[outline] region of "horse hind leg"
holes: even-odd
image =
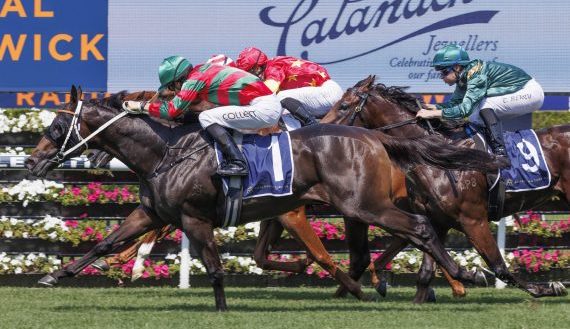
[[[384,228],[391,233],[396,236],[406,239],[416,247],[432,256],[453,278],[465,282],[480,285],[486,285],[486,280],[478,273],[470,273],[463,268],[457,265],[445,250],[442,244],[437,237],[435,231],[428,220],[425,216],[407,213],[397,208],[392,204],[379,204],[375,211],[360,212],[359,218],[371,224],[374,224]]]
[[[279,221],[279,219],[263,221],[260,228],[259,235],[254,251],[254,259],[258,267],[267,270],[282,271],[296,273],[303,273],[308,266],[313,262],[307,254],[307,259],[301,259],[294,261],[275,261],[268,259],[271,246],[275,244],[280,238],[284,228]],[[304,206],[294,211],[284,214],[283,217],[298,216],[304,216]],[[305,220],[304,222],[300,222],[301,225],[307,225],[306,229],[311,229],[309,223]]]
[[[563,296],[567,294],[565,287],[560,283],[556,282],[552,282],[546,285],[542,285],[529,283],[516,276],[509,271],[488,226],[488,221],[484,220],[478,220],[462,217],[461,222],[465,233],[468,237],[475,248],[489,266],[497,278],[503,281],[512,287],[516,287],[522,289],[536,298],[550,296]]]
[[[374,268],[370,261],[370,251],[368,241],[368,225],[350,218],[346,217],[344,219],[346,240],[349,252],[349,277],[355,281],[358,281],[369,266]],[[336,298],[343,298],[349,293],[345,286],[341,285],[333,295]],[[376,280],[375,276],[373,275],[371,279],[375,282]],[[371,270],[372,275],[376,271]]]
[[[306,218],[303,216],[280,216],[279,218],[282,225],[303,245],[314,260],[334,278],[341,284],[345,286],[350,293],[360,300],[368,300],[362,291],[360,284],[351,279],[348,275],[341,270],[337,266],[333,261],[330,255],[324,247],[321,241],[317,236],[310,225],[308,225]]]

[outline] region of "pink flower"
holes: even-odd
[[[66,227],[75,228],[78,226],[78,221],[76,220],[66,220],[64,224]]]
[[[89,227],[86,227],[83,234],[87,236],[92,235],[94,233],[94,229],[92,227],[88,226]]]
[[[72,187],[71,189],[71,193],[75,196],[79,196],[81,193],[81,189],[78,187]]]

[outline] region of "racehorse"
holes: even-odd
[[[121,110],[122,94],[118,94],[103,102],[94,100],[80,103],[81,91],[73,87],[71,91],[71,101],[56,117],[26,162],[26,168],[35,176],[43,176],[67,158],[78,155],[87,148],[86,141],[94,148],[101,149],[119,159],[139,176],[141,188],[141,205],[123,221],[119,227],[79,260],[42,279],[42,283],[53,286],[61,278],[75,275],[96,259],[119,249],[127,242],[149,231],[169,223],[182,228],[205,266],[214,291],[216,309],[224,312],[227,308],[223,282],[223,270],[213,235],[213,227],[221,225],[221,205],[224,199],[221,180],[215,173],[215,155],[210,141],[197,125],[183,125],[171,129],[146,116],[130,116]],[[480,273],[469,272],[456,264],[446,252],[425,216],[406,213],[398,208],[390,201],[390,184],[391,160],[403,167],[419,164],[428,164],[451,169],[494,171],[502,164],[497,159],[484,153],[439,143],[427,138],[418,140],[394,139],[382,133],[359,128],[330,125],[319,125],[292,132],[290,136],[295,169],[292,195],[278,198],[264,197],[244,200],[240,224],[275,217],[308,203],[317,202],[330,204],[345,215],[368,224],[377,225],[428,253],[457,280],[481,284]],[[333,276],[344,284],[358,299],[364,297],[359,285],[340,270],[330,269]],[[297,232],[293,224],[288,230],[304,241],[317,238],[314,232]],[[437,150],[441,157],[433,156]]]
[[[546,286],[528,283],[509,272],[489,228],[488,213],[488,192],[485,174],[474,171],[455,172],[451,173],[434,167],[418,166],[408,172],[407,190],[411,191],[410,200],[414,207],[414,213],[421,213],[431,219],[440,239],[444,241],[449,228],[455,228],[465,233],[473,245],[497,277],[510,285],[521,288],[535,297],[567,295],[564,287],[559,281]],[[415,115],[419,108],[418,100],[397,87],[387,87],[381,84],[374,84],[375,76],[370,76],[346,91],[342,98],[321,121],[322,122],[377,129],[384,131],[391,136],[413,138],[428,136],[432,123],[416,120]],[[551,185],[544,190],[512,193],[507,193],[505,203],[504,215],[532,209],[553,210],[570,210],[570,124],[536,131],[553,179]],[[469,148],[475,147],[474,141],[465,134],[463,122],[451,124],[433,122],[434,126],[438,125],[437,134],[441,141],[445,141]],[[425,254],[420,272],[417,292],[414,301],[420,303],[426,301],[430,292],[429,285],[434,276],[435,267],[431,258]],[[404,240],[397,239],[374,264],[377,270],[383,269],[390,260],[408,244]],[[364,248],[361,252],[351,251],[351,278],[358,279],[368,264],[366,260],[358,260],[368,250]],[[462,287],[455,286],[454,290],[459,289],[459,295]],[[453,179],[457,179],[457,185],[453,186]],[[396,170],[393,175],[399,175]],[[361,230],[361,235],[367,233]]]

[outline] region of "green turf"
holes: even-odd
[[[373,302],[360,302],[352,298],[337,300],[331,298],[332,288],[230,288],[226,290],[230,312],[224,314],[215,312],[212,291],[204,288],[194,288],[184,291],[172,288],[119,288],[97,289],[62,288],[49,289],[39,288],[0,288],[0,328],[9,328],[213,328],[217,329],[230,328],[395,328],[399,329],[406,328],[568,328],[570,324],[570,297],[535,300],[518,290],[470,289],[466,299],[453,299],[447,288],[437,288],[438,304],[413,305],[411,301],[414,291],[410,288],[391,288],[388,298]],[[371,296],[374,291],[366,290]]]

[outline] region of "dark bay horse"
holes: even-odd
[[[59,279],[75,275],[96,259],[119,249],[127,242],[151,230],[169,223],[182,228],[205,266],[213,288],[217,310],[227,310],[223,281],[223,270],[213,237],[213,228],[221,225],[220,206],[223,201],[221,181],[215,174],[215,156],[210,141],[197,125],[185,125],[171,129],[146,116],[124,116],[121,107],[122,95],[118,94],[105,102],[89,101],[78,107],[81,92],[72,87],[71,101],[64,110],[60,111],[26,162],[26,166],[35,176],[43,176],[65,159],[80,154],[85,148],[80,139],[92,138],[89,142],[93,148],[101,149],[119,159],[139,176],[141,188],[141,205],[122,222],[120,226],[78,261],[42,279],[44,284],[55,284]],[[403,167],[420,164],[428,164],[451,169],[494,171],[501,165],[495,158],[484,153],[439,143],[427,138],[418,140],[394,139],[382,133],[359,128],[330,125],[320,125],[292,132],[291,138],[295,171],[292,195],[280,198],[266,197],[244,200],[240,224],[275,217],[308,203],[317,202],[330,204],[344,214],[368,225],[376,225],[405,240],[432,256],[454,279],[479,284],[482,279],[475,273],[469,272],[456,264],[446,252],[429,222],[424,216],[411,214],[398,209],[390,200],[391,182],[389,178],[393,161]],[[330,272],[358,298],[364,297],[359,286],[341,271]],[[314,232],[297,232],[293,226],[286,228],[303,241],[311,237],[317,238]],[[108,123],[118,118],[116,122],[103,129]],[[68,150],[64,144],[77,148]]]
[[[487,214],[488,189],[485,175],[479,172],[456,172],[452,174],[457,180],[457,193],[454,193],[450,175],[438,168],[419,166],[408,172],[409,179],[407,189],[413,192],[409,201],[414,207],[413,212],[426,215],[432,222],[440,239],[444,240],[449,229],[454,228],[465,233],[475,248],[498,278],[512,286],[522,288],[534,297],[567,295],[562,283],[553,283],[546,286],[527,283],[508,271],[490,229]],[[373,129],[381,129],[392,136],[399,137],[414,138],[428,136],[429,126],[426,122],[414,120],[418,105],[416,98],[395,87],[387,87],[381,84],[374,84],[375,76],[370,76],[349,89],[329,113],[323,118],[322,122],[347,125],[353,125]],[[553,210],[570,210],[570,124],[541,130],[537,132],[547,163],[552,175],[552,182],[549,188],[537,191],[507,193],[505,203],[504,215],[532,209]],[[420,274],[415,302],[424,302],[428,296],[429,284],[433,278],[435,269],[432,258],[425,255]],[[438,130],[441,140],[470,148],[474,147],[474,142],[466,136],[461,125],[456,129],[452,129],[445,122],[432,124],[443,128]],[[407,243],[399,239],[375,262],[375,269],[382,269]],[[358,255],[368,250],[363,248],[362,252],[351,252],[351,265],[355,267],[349,274],[355,279],[359,278],[367,264],[366,260],[359,261]],[[399,175],[396,170],[393,175]]]

